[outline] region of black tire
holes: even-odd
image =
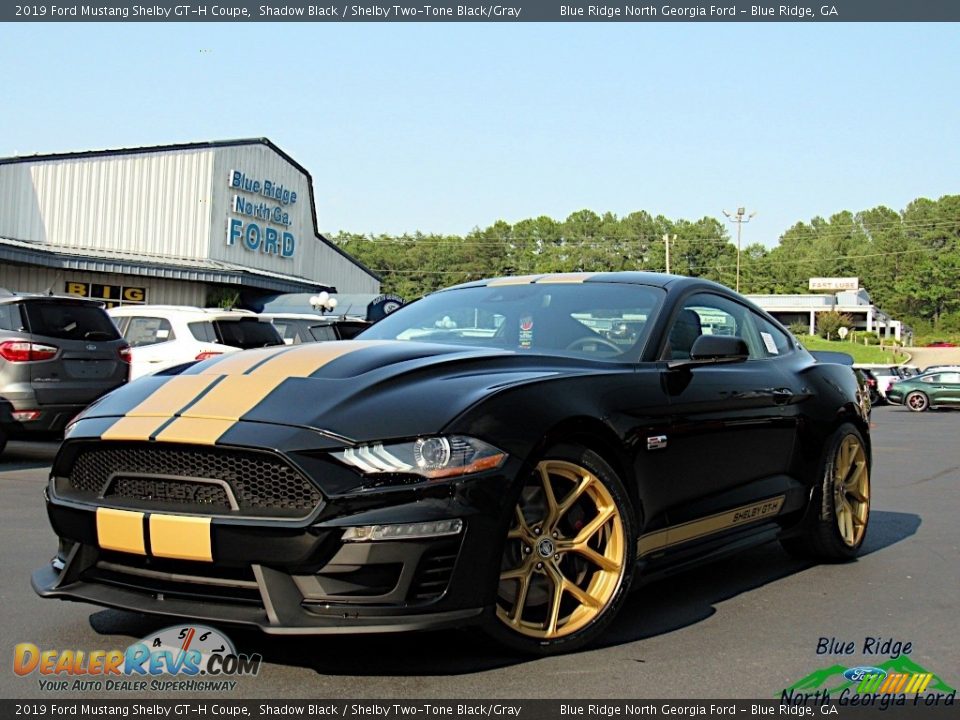
[[[571,652],[595,640],[617,615],[629,591],[635,569],[637,531],[635,514],[623,481],[596,452],[577,445],[558,445],[545,452],[518,492],[501,555],[501,576],[497,579],[496,606],[487,618],[486,630],[496,640],[521,653],[542,656]],[[551,512],[546,484],[555,498]]]
[[[826,561],[849,561],[857,556],[866,536],[870,505],[870,462],[863,437],[854,425],[845,422],[830,436],[820,462],[817,481],[806,516],[796,533],[781,540],[781,544],[788,553],[796,557]],[[856,449],[851,464],[847,465],[853,445]],[[850,481],[837,484],[840,474]]]
[[[7,444],[7,436],[1,427],[0,430],[0,456],[2,456],[4,450]]]
[[[904,403],[911,411],[918,412],[923,412],[931,408],[928,396],[921,391],[911,391],[904,399]]]

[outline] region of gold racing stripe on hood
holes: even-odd
[[[179,411],[217,380],[217,376],[201,375],[181,375],[172,377],[144,400],[129,411],[102,434],[101,438],[105,440],[123,440],[134,441],[147,439],[171,417]]]
[[[157,441],[210,445],[215,443],[234,423],[264,400],[286,379],[294,377],[307,377],[334,360],[351,353],[379,343],[370,341],[342,341],[328,343],[306,344],[293,351],[278,354],[247,374],[231,375],[227,376],[196,402],[181,412],[179,416],[156,435]]]

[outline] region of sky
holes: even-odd
[[[743,230],[743,241],[773,245],[788,226],[814,217],[884,205],[900,210],[913,199],[960,193],[960,94],[956,90],[960,58],[960,26],[947,24],[627,24],[287,24],[0,24],[0,65],[4,79],[0,117],[0,156],[266,136],[312,172],[320,231],[370,233],[426,232],[463,234],[475,227],[545,215],[560,219],[583,208],[624,215],[636,210],[693,220],[742,207],[758,214]]]

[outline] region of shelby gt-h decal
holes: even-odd
[[[599,635],[618,611],[635,578],[653,578],[673,565],[711,556],[723,547],[779,539],[790,552],[837,559],[856,556],[868,524],[870,447],[865,402],[850,367],[817,362],[773,319],[727,288],[700,280],[642,273],[576,274],[481,280],[436,293],[393,313],[352,341],[247,351],[196,363],[178,374],[147,376],[99,400],[72,424],[54,463],[47,495],[49,517],[61,544],[51,564],[34,572],[33,585],[40,595],[159,614],[252,625],[272,633],[380,632],[479,623],[516,649],[544,653],[575,649]]]

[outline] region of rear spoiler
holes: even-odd
[[[852,366],[854,363],[853,357],[846,353],[833,351],[811,351],[810,353],[819,363],[834,364],[838,364],[848,366]]]

